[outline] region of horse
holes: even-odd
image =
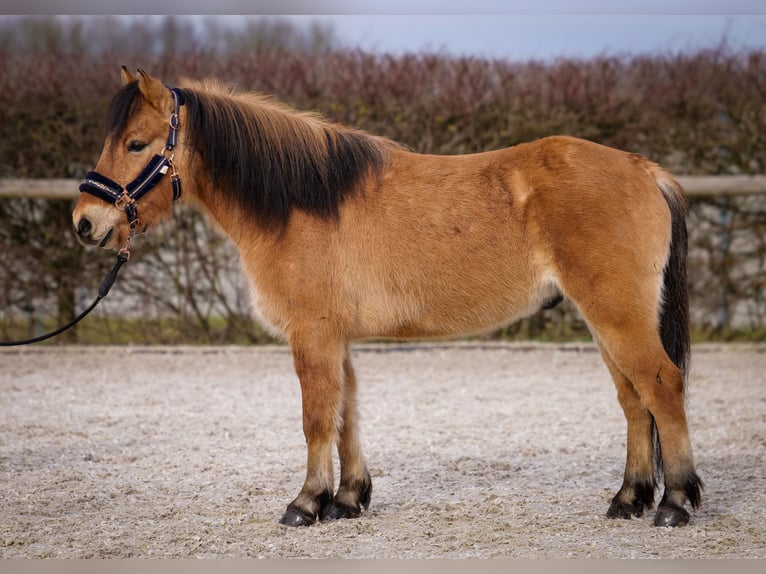
[[[370,507],[372,483],[360,442],[357,385],[349,348],[354,340],[462,337],[491,332],[566,297],[584,318],[614,383],[627,423],[627,452],[624,477],[605,514],[612,518],[639,517],[652,508],[661,481],[665,488],[652,522],[658,526],[683,526],[700,504],[703,485],[696,471],[685,410],[685,392],[690,356],[687,280],[687,200],[681,187],[665,169],[641,156],[569,136],[551,136],[499,150],[452,156],[419,154],[391,140],[332,122],[317,113],[295,110],[271,96],[240,90],[217,79],[185,80],[172,89],[140,69],[135,75],[123,66],[120,87],[107,112],[107,136],[95,170],[87,174],[73,212],[73,229],[84,244],[128,253],[130,239],[171,217],[175,198],[198,210],[236,245],[251,288],[256,316],[289,344],[300,387],[307,456],[305,483],[279,520],[286,526],[306,526],[319,521],[358,517]],[[340,468],[337,492],[332,459],[336,447]]]

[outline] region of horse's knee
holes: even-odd
[[[333,408],[319,407],[310,403],[304,404],[303,411],[303,430],[307,443],[314,441],[330,441],[335,442],[337,438],[337,409]]]
[[[340,362],[337,357],[330,353],[317,351],[309,352],[303,349],[294,349],[293,353],[295,369],[301,388],[304,432],[307,438],[314,437],[328,437],[337,433],[342,408],[343,394],[343,387]]]

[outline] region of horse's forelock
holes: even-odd
[[[133,81],[125,85],[116,93],[111,102],[107,113],[106,126],[106,136],[114,143],[126,127],[129,119],[135,110],[139,100],[139,90],[137,81]]]

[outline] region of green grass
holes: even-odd
[[[96,345],[125,345],[129,344],[152,345],[195,345],[218,344],[247,345],[273,343],[278,341],[269,335],[259,324],[249,318],[238,318],[232,322],[223,317],[212,318],[204,325],[197,322],[175,318],[149,319],[133,319],[93,316],[85,319],[72,330],[39,344],[44,345],[71,344]],[[556,343],[565,342],[591,342],[592,338],[586,328],[579,322],[560,324],[554,322],[541,326],[524,321],[500,331],[479,338],[483,340],[512,341],[532,341]],[[727,329],[723,330],[693,329],[691,338],[693,343],[761,343],[766,342],[766,329],[746,330]],[[30,337],[29,321],[25,320],[0,320],[0,340],[16,340]],[[54,318],[48,318],[35,326],[34,335],[52,330],[58,326]]]
[[[88,317],[72,329],[40,344],[45,345],[68,344],[98,345],[103,344],[115,345],[138,344],[144,345],[249,344],[259,344],[275,342],[274,338],[268,335],[263,328],[253,321],[241,318],[234,321],[228,321],[222,317],[211,318],[206,325],[195,322],[173,318],[151,319],[140,319]],[[30,334],[29,321],[0,322],[0,340],[13,340],[22,339],[52,330],[58,326],[54,318],[47,318],[40,324],[36,324],[34,332]]]
[[[742,330],[729,329],[715,330],[706,330],[696,329],[692,331],[692,343],[701,343],[720,342],[725,343],[729,342],[746,343],[761,343],[766,342],[766,329]]]

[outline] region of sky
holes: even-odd
[[[428,15],[325,15],[309,17],[295,17],[296,21],[313,20],[332,26],[338,38],[347,45],[367,50],[395,53],[426,51],[444,52],[456,55],[469,55],[527,60],[567,57],[689,51],[719,46],[723,41],[732,48],[766,48],[766,15],[722,15],[568,14],[477,14],[455,15],[432,14]]]
[[[281,15],[304,25],[314,21],[331,26],[339,40],[348,47],[396,54],[421,51],[523,60],[690,51],[719,46],[723,41],[732,49],[747,48],[766,49],[766,0],[585,0],[215,0],[167,0],[159,4],[153,0],[14,0],[5,0],[3,9],[8,13],[105,14],[148,14],[160,9],[169,14],[215,15],[233,24],[243,22],[243,15]]]

